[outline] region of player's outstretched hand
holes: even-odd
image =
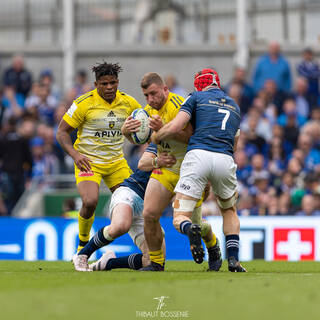
[[[138,132],[140,127],[141,123],[139,120],[135,119],[130,115],[125,121],[123,125],[121,130],[124,135],[127,135],[134,132]]]
[[[158,115],[154,115],[149,118],[149,129],[150,127],[153,131],[157,131],[161,129],[160,128],[164,125],[163,124],[161,117]]]
[[[87,157],[83,155],[78,152],[74,155],[74,157],[73,158],[76,165],[79,169],[80,170],[85,172],[89,172],[91,171],[91,167],[90,162],[91,160]]]
[[[176,162],[176,158],[172,155],[166,152],[165,152],[158,154],[158,163],[159,167],[172,167]]]

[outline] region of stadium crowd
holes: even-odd
[[[267,53],[260,57],[253,69],[251,81],[247,80],[246,70],[240,67],[235,67],[233,77],[228,84],[222,83],[226,92],[239,104],[242,114],[241,133],[235,158],[238,167],[237,174],[239,186],[238,213],[243,216],[266,215],[302,215],[309,216],[320,215],[320,101],[318,80],[320,76],[320,68],[315,60],[313,51],[309,48],[303,49],[301,62],[296,66],[290,66],[278,43],[271,42]],[[55,138],[57,127],[63,115],[75,99],[93,88],[93,84],[88,83],[87,73],[83,70],[78,71],[72,88],[63,95],[59,87],[55,84],[53,71],[46,69],[42,70],[39,76],[32,74],[28,69],[22,56],[17,55],[12,58],[12,65],[1,72],[0,99],[0,215],[10,215],[14,206],[33,178],[40,179],[49,174],[73,173],[72,159],[64,153]],[[145,146],[130,146],[127,151],[128,162],[134,170]],[[211,193],[203,207],[203,215],[220,214],[213,195]],[[169,89],[178,94],[185,91],[178,84],[174,76],[170,75],[166,78]],[[293,84],[292,70],[296,69],[296,76]]]

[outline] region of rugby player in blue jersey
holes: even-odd
[[[233,99],[221,90],[219,77],[216,71],[208,68],[196,73],[194,81],[195,91],[185,100],[176,117],[157,132],[153,132],[152,141],[156,143],[174,136],[184,128],[190,120],[194,131],[189,141],[186,155],[180,169],[180,178],[175,188],[176,198],[173,204],[174,210],[174,225],[177,230],[189,237],[191,252],[196,262],[203,259],[204,251],[201,241],[201,229],[199,225],[192,223],[191,216],[197,202],[201,197],[207,182],[211,182],[223,219],[223,231],[226,237],[226,242],[229,272],[246,272],[245,268],[239,263],[239,243],[240,223],[236,210],[237,190],[236,165],[233,158],[233,154],[236,148],[238,138],[240,134],[240,109]]]
[[[157,158],[157,167],[170,167],[175,164],[176,160],[174,157],[166,153],[161,153],[157,155],[157,145],[150,144],[145,151],[139,162],[138,168],[129,178],[128,177],[112,195],[109,211],[109,217],[111,220],[111,224],[100,229],[91,239],[73,258],[73,263],[76,271],[96,271],[109,270],[119,268],[128,268],[136,270],[148,265],[150,263],[149,259],[148,248],[144,236],[144,223],[142,215],[143,207],[143,201],[147,184],[153,169],[155,168],[155,158]],[[132,239],[142,253],[138,253],[123,257],[116,258],[114,252],[109,250],[95,263],[88,265],[88,259],[96,250],[109,244],[115,239],[126,233],[129,233]],[[164,250],[164,240],[162,249]]]

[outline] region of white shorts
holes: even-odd
[[[144,241],[144,222],[142,214],[143,210],[143,200],[138,194],[128,187],[122,186],[117,188],[112,195],[108,213],[107,215],[111,221],[114,208],[119,204],[125,204],[129,205],[132,209],[133,218],[131,227],[128,232],[130,236],[136,245],[140,248],[140,244]]]
[[[213,193],[223,199],[228,199],[234,194],[237,188],[237,183],[236,172],[237,166],[231,156],[221,153],[212,152],[198,149],[188,151],[182,163],[180,170],[180,178],[176,186],[175,191],[195,198],[199,200],[208,181],[211,182]]]

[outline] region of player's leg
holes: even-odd
[[[142,267],[146,267],[150,264],[150,260],[149,249],[147,243],[145,239],[144,230],[144,220],[142,216],[142,210],[140,214],[138,211],[138,214],[134,216],[133,220],[132,225],[129,231],[129,234],[136,246],[141,250],[142,254]],[[162,244],[161,248],[163,253],[164,259],[165,257],[165,233],[162,227],[161,227],[163,238]]]
[[[143,241],[143,242],[139,247],[143,255],[142,260],[142,266],[145,267],[149,265],[150,263],[149,249],[146,241]],[[163,252],[165,258],[166,253],[165,238],[163,238],[162,246],[161,248]]]
[[[208,271],[218,271],[221,267],[222,263],[222,259],[220,246],[215,234],[212,230],[211,225],[207,221],[202,219],[201,206],[195,208],[193,212],[191,220],[193,224],[197,224],[201,226],[201,236],[206,246],[208,253],[208,263],[209,267]]]
[[[89,271],[88,260],[93,253],[97,250],[113,242],[113,240],[128,232],[130,228],[132,219],[132,209],[130,205],[124,204],[118,204],[113,211],[111,223],[109,226],[102,227],[78,253],[78,254],[73,257],[73,261],[76,271]],[[98,271],[101,268],[106,269],[106,258],[115,258],[115,254],[110,254],[110,251],[107,251],[103,258],[102,264],[105,262],[104,266],[100,266],[101,261],[98,261]],[[91,266],[90,270],[93,270],[93,266]]]
[[[163,249],[162,251],[163,236],[162,229],[160,223],[160,218],[164,210],[169,204],[173,195],[168,189],[157,180],[153,178],[150,178],[146,191],[145,195],[143,215],[144,219],[144,233],[145,237],[149,250],[150,261],[151,261],[150,265],[142,269],[142,271],[160,271],[164,270],[164,263],[165,259]]]
[[[142,216],[143,210],[143,200],[136,194],[131,190],[132,197],[133,201],[133,217],[131,226],[128,232],[134,243],[141,251],[141,253],[135,253],[128,256],[116,258],[110,258],[110,253],[106,253],[105,255],[108,260],[106,264],[105,270],[110,270],[120,268],[128,268],[134,270],[138,270],[143,267],[147,267],[150,263],[149,249],[145,239],[144,232],[144,220]],[[163,253],[165,259],[165,241],[164,236],[161,248]],[[163,236],[165,231],[161,228]]]
[[[199,224],[192,223],[192,215],[197,203],[200,200],[193,197],[185,195],[179,192],[178,192],[175,199],[173,204],[174,212],[173,219],[173,223],[175,227],[179,232],[188,236],[190,243],[190,247],[193,258],[195,262],[199,264],[203,262],[204,255],[204,251],[202,246],[201,237],[201,225]]]
[[[93,181],[82,181],[78,183],[77,188],[81,198],[82,202],[82,206],[79,212],[78,220],[79,224],[79,241],[78,252],[88,243],[90,236],[90,232],[92,225],[94,221],[94,212],[96,208],[98,202],[99,192],[99,184]]]
[[[209,196],[211,187],[209,182],[205,187],[201,201],[197,205],[193,212],[192,217],[192,223],[197,224],[201,226],[201,236],[206,246],[208,254],[208,263],[209,267],[208,271],[219,271],[222,265],[222,257],[219,242],[216,236],[212,230],[211,225],[207,221],[202,219],[202,215],[201,208],[202,202],[206,200]]]
[[[174,225],[178,231],[188,236],[190,243],[191,252],[196,263],[203,263],[204,253],[201,240],[201,219],[199,219],[198,223],[192,223],[192,215],[195,208],[199,206],[203,193],[207,184],[207,180],[206,175],[208,170],[205,159],[197,154],[197,150],[192,150],[187,153],[182,163],[180,170],[180,178],[175,188],[176,198],[173,204],[174,212]]]
[[[93,176],[88,179],[93,180],[99,183],[100,185],[101,177],[113,194],[115,192],[123,181],[130,176],[131,171],[125,159],[113,163],[110,165],[98,165],[92,166]],[[105,240],[100,244],[103,246],[109,243],[114,239],[125,233],[129,230],[132,221],[126,218],[128,217],[132,217],[131,209],[131,208],[122,209],[121,208],[116,211],[121,213],[115,215],[114,221],[102,231],[99,233],[101,240],[105,236],[107,240]],[[90,219],[83,218],[79,218],[79,222],[80,236],[85,235],[88,243],[90,230],[94,219],[93,215]],[[99,190],[91,190],[88,188],[84,188],[80,190],[83,194],[83,197],[87,197],[90,192],[97,192],[97,197],[95,205],[96,206],[98,200]],[[78,253],[87,242],[80,240],[80,244],[78,249]],[[77,185],[81,187],[82,182]],[[82,211],[80,211],[80,215],[82,215]],[[125,230],[124,233],[121,228]]]
[[[129,193],[131,200],[132,198],[133,217],[130,229],[128,232],[136,246],[140,248],[141,253],[135,253],[128,256],[120,257],[116,258],[113,252],[108,251],[95,263],[90,265],[93,271],[109,270],[121,268],[127,268],[129,269],[138,270],[144,266],[146,266],[150,263],[149,254],[149,250],[145,240],[144,233],[144,221],[142,216],[143,206],[143,200],[134,192],[130,189],[127,189],[127,193]],[[165,254],[165,245],[163,239],[163,244],[162,249]]]
[[[149,258],[149,254],[147,245],[143,235],[142,233],[141,237],[142,243],[138,246],[142,253],[135,253],[128,255],[130,256],[116,257],[112,251],[108,251],[96,262],[90,265],[90,269],[94,271],[108,271],[114,269],[125,268],[134,270],[138,270],[150,263]],[[143,224],[142,227],[143,229]]]
[[[111,220],[111,225],[101,228],[81,250],[74,256],[73,260],[76,270],[81,269],[88,269],[87,261],[92,254],[94,252],[100,248],[105,246],[111,243],[115,239],[120,236],[128,232],[131,226],[132,220],[132,204],[128,198],[131,189],[127,188],[118,188],[112,196],[110,204],[110,211],[109,216]],[[78,270],[81,271],[87,271],[85,270]]]
[[[101,180],[101,175],[99,171],[99,166],[91,164],[92,170],[91,172],[82,172],[75,165],[75,175],[77,187],[79,193],[82,201],[82,206],[80,210],[78,218],[79,224],[79,241],[78,252],[82,249],[89,240],[90,236],[90,232],[94,219],[94,212],[98,201],[99,193],[99,187]]]
[[[136,205],[137,206],[143,207],[143,201],[134,191],[127,187],[121,187],[116,190],[112,197],[110,205],[110,210],[112,210],[111,217],[111,224],[103,229],[107,232],[112,242],[112,240],[126,233],[128,233],[132,226],[133,217]],[[99,260],[89,267],[94,271],[99,271],[116,269],[120,268],[139,269],[142,267],[142,254],[130,254],[132,255],[117,258],[111,251],[107,251]]]
[[[212,176],[211,184],[214,192],[217,197],[217,202],[223,218],[223,230],[226,240],[227,253],[229,270],[233,272],[245,272],[246,270],[241,265],[239,261],[239,245],[240,223],[236,209],[237,193],[236,166],[232,158],[222,154],[216,154],[214,160],[215,172]]]
[[[132,209],[130,205],[123,203],[118,203],[114,208],[112,214],[111,224],[107,226],[101,228],[90,240],[82,250],[77,254],[82,255],[86,255],[88,259],[95,251],[109,244],[114,240],[119,237],[128,232],[131,226],[132,218]]]
[[[131,209],[131,216],[130,223],[123,221],[118,221],[117,225],[121,226],[125,224],[125,230],[119,230],[128,232],[135,244],[139,247],[144,240],[143,231],[143,220],[142,216],[143,206],[143,200],[136,192],[131,189],[127,187],[121,187],[115,192],[123,195],[122,199],[122,203],[127,202]],[[142,263],[143,253],[135,253],[128,256],[121,257],[115,258],[117,257],[110,258],[110,253],[105,253],[101,260],[105,257],[103,263],[101,262],[102,267],[104,267],[104,270],[109,270],[121,268],[126,268],[136,270],[140,269],[142,267]],[[117,231],[113,228],[110,228],[110,234],[113,235]]]
[[[228,260],[228,265],[229,271],[234,272],[246,272],[246,269],[240,264],[239,259],[239,245],[240,223],[239,218],[237,214],[235,204],[236,198],[237,198],[235,193],[231,198],[226,199],[218,198],[218,202],[223,219],[223,231],[225,235],[226,239],[226,243]],[[232,207],[227,208],[232,204]]]
[[[108,271],[114,269],[125,268],[135,270],[139,270],[143,267],[147,267],[150,263],[149,254],[149,250],[147,244],[145,240],[139,246],[141,253],[134,253],[127,256],[120,257],[116,257],[113,251],[107,250],[104,254],[99,260],[94,263],[89,265],[90,270],[95,271]],[[165,241],[163,240],[162,250],[165,252]],[[144,238],[143,233],[141,238],[145,239]]]

